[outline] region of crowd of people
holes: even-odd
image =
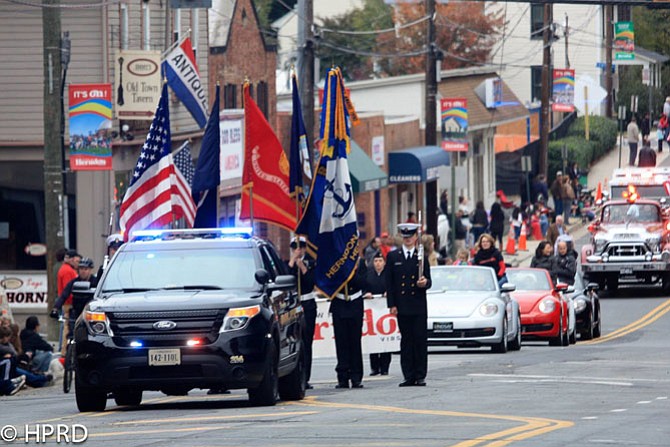
[[[14,395],[27,385],[31,387],[40,387],[48,385],[53,381],[53,374],[49,373],[52,363],[55,359],[53,346],[40,335],[40,323],[38,317],[33,315],[26,319],[24,328],[19,332],[19,326],[3,316],[0,326],[0,395]],[[77,307],[73,307],[73,297],[72,290],[75,283],[79,281],[88,281],[93,288],[97,285],[97,279],[101,276],[104,263],[100,266],[97,275],[93,274],[94,263],[91,258],[84,257],[75,250],[62,249],[57,251],[54,272],[57,288],[57,296],[50,317],[57,319],[62,312],[65,321],[61,333],[61,359],[64,355],[69,334],[72,333],[74,322],[78,316]],[[107,254],[105,258],[109,260],[123,243],[122,235],[114,234],[107,238]]]

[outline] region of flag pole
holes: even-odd
[[[249,201],[250,221],[250,225],[252,229],[252,234],[254,230],[254,222],[253,199],[253,182],[249,187]],[[247,89],[250,82],[248,76],[245,76],[243,87],[243,93],[245,90],[246,87]],[[245,121],[244,143],[243,148],[244,146],[246,151],[246,128],[247,124]],[[245,109],[247,105],[244,102],[245,95],[244,92],[242,96],[243,102],[243,106]],[[246,112],[245,115],[246,117]]]
[[[220,175],[221,176],[220,172],[218,173],[219,177],[219,182],[216,189],[216,226],[218,227],[220,224],[220,194],[219,190],[221,181]],[[215,92],[219,92],[220,86],[220,81],[218,80],[217,79]],[[216,112],[219,113],[218,119],[220,120],[220,110]],[[219,153],[220,151],[220,143],[219,145]],[[189,29],[189,34],[191,30]],[[216,102],[216,97],[215,100]]]

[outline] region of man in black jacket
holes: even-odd
[[[368,268],[367,279],[367,288],[368,292],[365,297],[367,299],[384,299],[386,296],[386,279],[384,275],[385,264],[385,260],[381,251],[377,251],[372,258],[372,268]],[[371,376],[380,375],[388,375],[390,365],[392,357],[391,352],[384,352],[380,353],[369,353],[371,371]]]
[[[290,245],[291,250],[291,257],[287,264],[291,272],[298,280],[300,299],[304,311],[305,319],[305,324],[303,336],[303,343],[305,358],[306,388],[310,389],[314,388],[309,383],[311,375],[312,355],[312,349],[315,326],[317,314],[317,305],[315,300],[314,287],[314,271],[315,263],[313,259],[306,255],[306,238],[302,236],[292,238]]]
[[[432,286],[429,263],[425,255],[421,261],[423,265],[421,275],[419,273],[419,264],[417,239],[418,224],[399,224],[398,229],[403,238],[403,246],[398,250],[389,253],[387,257],[386,275],[387,281],[387,302],[391,313],[397,316],[401,337],[401,364],[404,380],[399,386],[425,386],[425,378],[427,374],[427,309],[426,290]]]
[[[568,246],[568,242],[564,240],[559,240],[557,244],[557,253],[555,257],[554,278],[555,276],[558,282],[573,285],[575,280],[576,268],[576,259],[573,253]]]
[[[359,258],[356,272],[342,290],[331,300],[330,309],[333,322],[335,339],[337,362],[336,369],[338,381],[336,388],[349,388],[349,381],[352,388],[363,388],[362,380],[363,374],[362,348],[361,344],[364,309],[363,296],[367,291],[367,285],[366,281],[367,271],[364,260]]]

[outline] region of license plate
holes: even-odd
[[[151,349],[148,351],[149,359],[149,366],[159,366],[180,365],[181,362],[180,349]]]
[[[433,325],[433,332],[440,333],[446,333],[453,332],[453,323],[451,322],[434,322]]]
[[[631,275],[633,273],[633,269],[631,268],[622,268],[621,270],[621,274],[624,275]]]

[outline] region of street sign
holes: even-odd
[[[588,100],[588,107],[591,111],[596,107],[600,106],[601,102],[606,98],[607,94],[606,90],[601,87],[599,83],[588,75],[583,74],[578,77],[575,82],[575,92],[574,103],[578,110],[583,113],[586,111],[587,102]],[[584,87],[588,87],[588,98],[585,98],[584,91],[585,91]]]
[[[522,172],[532,172],[532,160],[531,156],[522,156],[521,159],[521,166]]]
[[[637,113],[638,109],[638,96],[636,95],[631,95],[631,110],[633,113]]]

